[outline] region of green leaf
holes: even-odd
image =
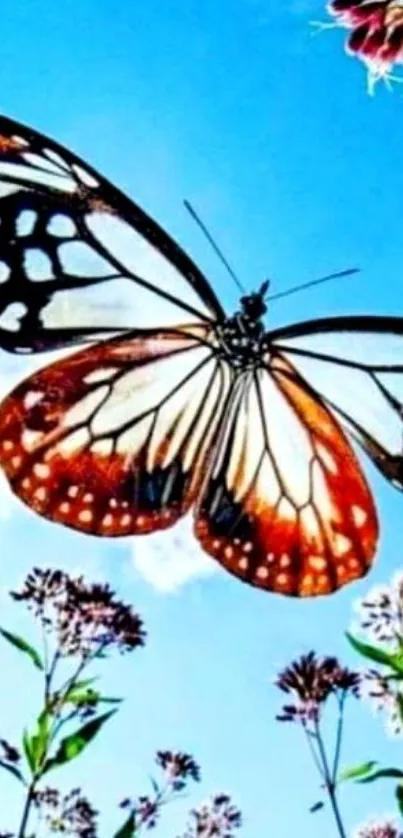
[[[0,761],[0,767],[6,770],[13,775],[21,782],[26,786],[25,781],[21,771],[13,764],[5,762],[1,760]]]
[[[37,733],[32,738],[32,746],[33,756],[35,760],[35,767],[41,767],[49,745],[50,726],[51,714],[46,707],[39,716],[37,722]]]
[[[30,644],[21,637],[6,630],[0,627],[0,634],[15,647],[29,656],[34,664],[39,670],[43,671],[44,667],[40,655]]]
[[[72,691],[77,690],[82,690],[89,687],[93,684],[98,680],[99,680],[98,676],[97,676],[89,678],[75,681],[74,681],[71,688]]]
[[[397,672],[403,673],[403,659],[401,655],[397,655],[386,651],[382,648],[365,643],[357,639],[348,632],[346,632],[346,637],[355,650],[364,657],[381,664],[389,666]]]
[[[367,761],[351,767],[343,769],[339,774],[337,778],[337,784],[352,779],[358,779],[364,777],[373,771],[374,767],[377,765],[377,761]]]
[[[33,773],[35,766],[35,761],[33,756],[32,749],[31,739],[27,731],[24,728],[22,740],[23,744],[23,748],[29,768]]]
[[[385,769],[381,769],[372,774],[368,777],[359,780],[360,783],[366,783],[374,781],[378,779],[387,778],[403,779],[403,771],[399,769],[395,768],[387,768]]]
[[[74,686],[68,691],[67,691],[64,697],[64,702],[78,705],[92,701],[95,705],[101,697],[99,692],[90,688],[86,688],[82,689]]]
[[[80,755],[87,746],[97,734],[101,728],[110,717],[116,713],[116,710],[112,710],[96,718],[92,719],[76,731],[63,739],[61,741],[55,756],[47,760],[44,766],[44,773],[45,773],[57,766],[63,765]]]
[[[91,703],[95,706],[98,704],[120,704],[124,699],[119,698],[103,696],[97,691],[90,688],[82,689],[77,688],[77,686],[73,686],[65,695],[65,703],[69,702],[78,706],[89,703]]]
[[[132,812],[119,830],[114,834],[113,838],[133,838],[136,833],[135,814]]]
[[[49,743],[50,724],[51,714],[46,708],[38,717],[36,730],[31,736],[25,728],[23,735],[23,747],[27,762],[32,773],[34,773],[40,767],[42,767]]]
[[[73,681],[73,682],[70,688],[66,693],[66,698],[72,693],[79,692],[84,690],[88,690],[95,682],[99,680],[97,676],[94,678],[84,678],[80,681]]]
[[[396,787],[395,791],[395,795],[397,800],[398,807],[401,814],[403,814],[403,785],[399,784]]]

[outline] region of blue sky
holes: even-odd
[[[0,111],[46,132],[81,155],[137,200],[177,238],[203,269],[228,308],[236,305],[237,291],[182,206],[183,197],[194,202],[248,288],[255,287],[269,274],[276,290],[351,266],[361,266],[362,274],[278,303],[269,314],[271,325],[318,316],[354,313],[403,314],[403,255],[401,227],[403,99],[398,85],[392,95],[380,84],[373,99],[367,96],[364,68],[342,53],[342,31],[312,36],[309,20],[325,18],[322,2],[295,0],[280,5],[272,0],[172,0],[125,4],[104,0],[3,2],[1,18]],[[107,543],[62,530],[37,518],[3,492],[0,516],[2,624],[25,626],[14,607],[8,605],[3,592],[16,586],[33,564],[50,564],[108,579],[142,614],[150,635],[146,649],[105,668],[109,690],[127,697],[124,708],[94,749],[71,771],[59,776],[67,787],[82,783],[105,814],[103,835],[110,835],[119,798],[145,790],[155,748],[191,750],[202,765],[205,782],[190,804],[218,789],[229,790],[245,813],[244,838],[258,835],[313,838],[334,834],[327,812],[311,816],[307,809],[317,798],[317,779],[297,732],[273,721],[281,698],[271,683],[278,668],[309,647],[354,663],[342,634],[351,619],[352,603],[372,583],[386,580],[401,563],[401,498],[368,466],[367,471],[377,496],[383,532],[378,560],[370,578],[326,600],[294,602],[252,590],[193,554],[189,538],[178,545],[169,540]],[[2,690],[0,735],[19,731],[19,720],[29,715],[33,688],[28,667],[16,668],[13,652],[0,646],[0,661],[7,688]],[[344,762],[372,758],[398,763],[402,745],[385,741],[380,722],[352,708]],[[392,788],[346,788],[342,805],[349,828],[368,815],[393,808]],[[12,780],[0,776],[2,807],[0,828],[12,828],[18,809]],[[0,370],[4,387],[28,366],[1,355]],[[181,828],[181,807],[167,811],[160,833],[175,836]],[[180,566],[158,566],[161,549],[167,562],[180,552]]]

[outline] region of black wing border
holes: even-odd
[[[47,147],[66,159],[68,163],[81,167],[100,184],[98,188],[104,192],[106,202],[111,205],[125,222],[134,227],[138,233],[172,263],[198,294],[207,307],[211,309],[218,321],[225,318],[225,313],[216,295],[205,276],[182,248],[174,239],[133,200],[79,156],[55,140],[24,124],[0,114],[0,135],[4,132],[9,135],[16,135],[29,141],[33,153],[42,153],[43,147]],[[206,317],[201,315],[201,319],[207,321]]]

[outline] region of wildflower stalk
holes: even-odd
[[[342,740],[343,736],[344,714],[344,710],[346,694],[343,692],[339,698],[338,696],[338,715],[336,733],[336,740],[334,757],[332,775],[332,779],[333,783],[336,783],[340,762]]]
[[[93,679],[82,680],[82,675],[94,661],[112,651],[128,652],[144,644],[144,632],[141,619],[131,608],[118,600],[107,585],[87,585],[81,577],[75,579],[59,571],[34,569],[25,581],[21,591],[11,594],[15,600],[24,602],[39,622],[42,636],[41,654],[24,639],[0,628],[4,638],[30,658],[43,677],[43,702],[33,732],[24,731],[23,740],[28,778],[19,766],[20,753],[4,740],[0,740],[4,755],[2,765],[24,785],[24,798],[17,838],[26,838],[33,806],[39,809],[44,806],[53,811],[61,810],[60,823],[78,825],[74,834],[85,834],[86,838],[95,837],[95,818],[97,814],[77,788],[62,798],[56,789],[40,787],[43,777],[53,770],[79,756],[96,735],[105,722],[116,712],[116,706],[102,714],[98,712],[103,702],[115,706],[121,699],[107,698],[89,687]],[[82,723],[77,729],[70,730],[73,721]],[[50,826],[55,815],[48,816]],[[63,672],[67,666],[71,672]]]
[[[326,788],[340,838],[347,838],[347,834],[344,827],[338,802],[336,788],[336,780],[333,773],[330,769],[329,761],[327,755],[325,746],[320,727],[319,719],[317,718],[314,723],[315,727],[315,735],[321,762],[323,780]]]
[[[358,696],[359,677],[357,673],[342,667],[336,658],[326,657],[321,660],[312,652],[289,666],[280,673],[276,683],[281,690],[291,696],[295,703],[283,705],[282,712],[276,717],[279,721],[296,723],[302,726],[310,752],[327,793],[337,829],[340,838],[347,838],[337,795],[338,775],[343,735],[345,703],[348,695]],[[323,709],[331,696],[337,700],[338,714],[336,729],[336,737],[333,756],[330,757],[324,739],[321,725]],[[321,802],[312,808],[312,812],[323,806]]]
[[[17,835],[17,838],[25,838],[26,830],[30,814],[31,806],[33,803],[36,785],[38,780],[37,776],[34,776],[28,788],[26,797],[22,813],[21,821]]]
[[[13,598],[25,604],[39,623],[42,637],[42,648],[38,651],[27,640],[0,627],[0,635],[29,659],[44,680],[42,706],[33,731],[25,730],[22,738],[25,764],[22,751],[0,737],[0,768],[12,775],[23,786],[20,825],[12,832],[0,831],[0,838],[27,838],[39,834],[39,827],[33,828],[32,822],[34,813],[50,833],[66,834],[74,838],[98,838],[98,813],[78,787],[64,794],[54,787],[44,785],[43,781],[52,771],[78,757],[92,741],[102,726],[115,712],[120,699],[106,697],[92,687],[95,678],[88,678],[86,670],[114,650],[125,654],[144,644],[145,635],[141,619],[130,607],[118,601],[108,585],[87,585],[81,577],[73,579],[60,571],[35,569],[27,577],[21,590],[12,594]],[[158,751],[155,760],[162,775],[161,783],[151,778],[152,794],[125,799],[120,805],[126,819],[112,838],[133,838],[145,830],[154,828],[164,806],[183,796],[190,781],[200,781],[200,769],[192,756],[184,752]],[[233,838],[241,823],[241,814],[227,794],[218,794],[209,802],[190,812],[191,820],[181,838]],[[101,704],[112,705],[112,709],[100,714]],[[72,722],[79,722],[80,726],[72,730]]]

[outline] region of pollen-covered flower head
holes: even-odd
[[[369,89],[371,93],[375,83],[382,78],[386,80],[390,79],[393,65],[403,63],[403,5],[402,0],[330,0],[327,8],[337,24],[350,30],[346,45],[347,52],[361,58],[368,68],[369,74]]]

